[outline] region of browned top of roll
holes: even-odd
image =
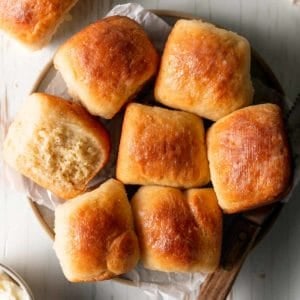
[[[168,38],[163,54],[160,68],[155,87],[155,96],[158,101],[168,106],[185,110],[215,121],[237,109],[252,103],[253,90],[250,77],[250,45],[246,39],[232,32],[218,28],[211,24],[197,20],[178,20],[174,26]]]
[[[0,27],[19,40],[23,43],[32,48],[39,48],[46,44],[58,26],[63,20],[64,16],[69,10],[78,0],[63,0],[65,1],[57,0],[11,0],[7,1],[0,1]]]
[[[152,107],[135,103],[131,103],[126,110],[123,123],[121,139],[119,149],[116,175],[122,182],[132,184],[155,184],[179,187],[197,187],[208,183],[209,179],[209,175],[204,134],[203,121],[198,117],[190,113],[170,110],[158,107]]]
[[[71,93],[82,101],[83,105],[93,114],[101,116],[105,118],[110,118],[119,111],[123,104],[139,90],[145,82],[155,74],[158,64],[158,55],[147,35],[140,25],[127,17],[117,16],[109,17],[92,24],[73,36],[64,44],[59,49],[54,59],[54,63],[56,67],[62,74],[68,86]]]
[[[123,184],[113,179],[109,179],[99,187],[91,192],[83,194],[57,207],[55,213],[55,239],[54,248],[59,259],[65,275],[68,280],[76,282],[81,281],[87,281],[102,280],[114,277],[120,274],[127,272],[135,266],[139,257],[138,241],[133,230],[133,221],[130,207]]]
[[[164,271],[191,272],[195,271],[208,272],[214,271],[218,267],[221,250],[222,232],[222,214],[217,202],[213,189],[191,189],[184,193],[178,189],[165,187],[153,186],[144,186],[139,189],[132,199],[132,207],[137,231],[141,249],[142,262],[146,268]]]
[[[228,212],[235,212],[268,204],[277,199],[280,194],[286,190],[289,180],[291,171],[289,150],[287,140],[280,108],[276,105],[272,104],[262,104],[244,108],[233,113],[215,123],[210,129],[207,137],[209,162],[212,180],[218,199],[219,203],[224,210]]]

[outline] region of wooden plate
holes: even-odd
[[[198,299],[225,299],[248,253],[253,247],[267,232],[277,217],[282,207],[282,203],[278,203],[246,214],[238,214],[224,217],[224,233],[221,266],[218,271],[207,277],[201,288],[201,293]],[[251,66],[251,74],[255,90],[255,103],[263,102],[264,99],[272,100],[279,105],[282,104],[283,89],[270,68],[259,55],[256,51],[252,49]],[[52,211],[28,199],[34,213],[42,227],[52,240],[54,239],[53,222],[54,215]],[[180,18],[190,19],[194,16],[175,12],[160,10],[153,10],[153,12],[162,18],[172,26]],[[32,92],[38,91],[42,91],[46,83],[53,75],[54,69],[51,62],[39,76]],[[112,279],[130,285],[135,285],[132,281],[121,278]]]

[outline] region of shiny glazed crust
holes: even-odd
[[[43,47],[48,43],[58,27],[63,21],[65,16],[70,9],[76,4],[78,0],[63,0],[65,1],[57,0],[4,0],[0,2],[0,28],[2,29],[28,47],[35,50]]]
[[[79,196],[57,207],[55,213],[55,238],[54,247],[64,273],[67,279],[72,282],[105,280],[127,272],[134,268],[139,258],[139,251],[137,238],[133,230],[133,223],[131,210],[123,184],[114,179],[110,179],[91,192]]]
[[[244,38],[232,32],[222,29],[216,28],[214,25],[197,20],[179,20],[173,28],[169,36],[164,50],[161,64],[155,87],[155,98],[160,102],[168,106],[188,111],[197,114],[202,117],[215,121],[237,109],[252,103],[253,93],[253,89],[250,76],[250,47],[248,41]]]
[[[219,264],[221,250],[222,234],[222,214],[217,202],[213,189],[193,189],[183,192],[177,189],[173,188],[153,186],[145,186],[140,188],[133,198],[131,203],[141,251],[141,259],[145,268],[169,272],[202,272],[209,273],[215,271]]]
[[[117,162],[116,177],[125,184],[139,184],[146,185],[153,184],[187,188],[201,186],[209,183],[209,174],[203,124],[202,120],[198,117],[190,113],[175,111],[157,107],[152,107],[135,103],[131,103],[127,107],[124,118]]]
[[[291,173],[290,156],[287,140],[280,108],[276,105],[272,104],[262,104],[244,108],[234,112],[218,121],[209,129],[207,137],[209,166],[210,166],[211,178],[219,203],[223,210],[228,213],[234,213],[250,209],[269,204],[277,200],[280,195],[287,189]]]
[[[93,178],[104,165],[108,159],[110,147],[108,134],[99,122],[94,119],[79,105],[54,96],[40,93],[36,93],[29,96],[10,127],[4,143],[4,158],[6,162],[19,172],[63,199],[68,199],[76,196],[85,190],[89,181]]]
[[[140,25],[127,17],[116,16],[103,19],[87,27],[80,32],[76,34],[60,47],[54,58],[54,65],[61,73],[68,87],[70,94],[79,99],[91,114],[100,116],[110,120],[121,108],[126,102],[130,100],[157,71],[159,58],[157,53],[153,45]]]

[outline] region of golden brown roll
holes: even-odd
[[[70,94],[79,99],[91,114],[110,119],[120,110],[123,105],[133,97],[152,76],[156,73],[158,65],[158,55],[154,47],[141,26],[134,21],[126,17],[116,16],[112,16],[99,21],[87,27],[80,32],[76,34],[60,47],[54,58],[55,67],[60,71],[68,87]]]
[[[222,214],[220,209],[217,204],[217,200],[213,189],[193,189],[183,192],[178,189],[165,187],[151,186],[145,186],[140,188],[134,196],[131,202],[132,206],[135,225],[140,245],[141,255],[142,262],[145,268],[169,272],[202,272],[209,273],[215,271],[219,264],[221,250],[222,234]]]
[[[55,214],[55,237],[54,248],[65,275],[68,280],[73,282],[86,281],[92,281],[108,279],[129,271],[134,268],[139,258],[139,251],[137,238],[133,230],[133,223],[131,210],[123,184],[116,180],[110,179],[94,190],[79,196],[57,207]]]
[[[121,181],[126,184],[139,184],[146,185],[153,184],[187,188],[205,185],[209,182],[209,174],[204,133],[203,123],[201,119],[193,114],[156,107],[152,107],[134,103],[130,103],[127,108],[124,117],[117,163],[116,176]]]
[[[69,102],[57,97],[40,93],[30,95],[10,127],[4,143],[4,158],[6,162],[19,172],[28,177],[38,184],[64,199],[69,199],[83,192],[86,188],[88,183],[104,165],[108,159],[109,153],[109,138],[105,130],[100,123],[95,120],[78,104]]]
[[[35,50],[41,48],[47,44],[50,40],[60,24],[64,21],[65,16],[78,0],[63,0],[65,1],[57,0],[5,0],[0,2],[0,28],[7,32],[10,35],[26,46]]]
[[[253,89],[250,77],[250,47],[248,41],[244,38],[232,32],[223,29],[217,28],[214,25],[197,20],[178,20],[169,36],[164,50],[161,64],[155,87],[155,98],[160,102],[168,106],[188,111],[197,114],[202,117],[215,121],[237,109],[248,105],[252,103],[253,93]]]
[[[275,201],[288,187],[291,170],[290,165],[290,156],[280,108],[276,105],[272,104],[262,104],[244,108],[234,112],[218,121],[209,129],[207,138],[208,150],[208,156],[212,182],[218,199],[219,204],[226,213],[234,213],[266,205]]]

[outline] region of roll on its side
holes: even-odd
[[[91,114],[110,119],[119,111],[124,104],[130,100],[157,71],[159,59],[157,52],[145,32],[139,24],[129,18],[120,16],[108,17],[92,24],[73,36],[59,48],[54,58],[54,65],[61,73],[68,87],[70,94],[79,99]]]
[[[65,1],[57,0],[11,0],[7,1],[0,1],[0,28],[29,48],[36,50],[41,48],[49,42],[59,25],[63,22],[66,15],[72,7],[76,4],[78,0],[63,0]]]
[[[222,212],[218,206],[215,194],[213,189],[193,189],[183,192],[178,189],[165,187],[151,186],[145,186],[140,188],[134,196],[131,203],[133,211],[134,219],[141,250],[141,260],[145,268],[168,272],[202,272],[209,273],[215,271],[219,264],[221,251],[222,235]]]
[[[152,107],[134,103],[130,103],[127,108],[124,116],[116,170],[116,177],[126,184],[139,184],[146,185],[153,184],[187,188],[201,186],[209,183],[209,174],[204,133],[203,121],[198,117],[192,114],[184,112],[170,110],[158,107]]]
[[[88,183],[104,165],[108,159],[110,147],[109,142],[109,137],[103,126],[86,112],[84,108],[79,105],[54,96],[40,93],[35,93],[28,97],[11,126],[10,127],[4,143],[4,158],[6,162],[19,172],[63,199],[69,199],[83,192],[86,188]]]
[[[248,41],[244,38],[232,32],[218,28],[211,24],[203,22],[200,20],[178,20],[174,26],[168,38],[163,54],[161,64],[155,86],[155,96],[156,100],[167,106],[188,111],[197,114],[202,117],[215,121],[237,109],[248,105],[252,103],[253,91],[250,74],[250,47]]]
[[[262,104],[244,108],[234,112],[218,121],[209,129],[207,137],[209,166],[210,166],[211,178],[220,206],[227,213],[235,213],[269,204],[279,199],[280,195],[285,192],[288,187],[291,173],[291,165],[289,149],[280,108],[276,105],[272,104]]]
[[[55,237],[54,248],[65,275],[68,280],[74,282],[80,282],[102,280],[108,279],[127,272],[134,268],[139,258],[139,251],[137,238],[133,230],[133,223],[131,210],[123,184],[116,180],[110,179],[94,190],[79,196],[57,207],[55,211]]]

